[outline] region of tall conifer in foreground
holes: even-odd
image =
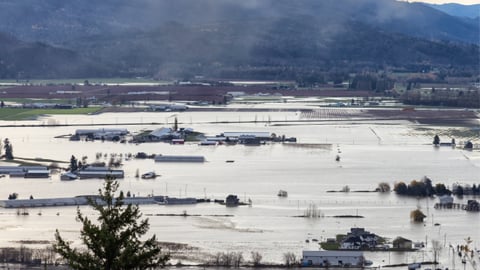
[[[76,269],[103,269],[107,270],[120,269],[146,269],[164,266],[170,256],[166,254],[161,254],[161,250],[157,243],[155,235],[145,241],[139,239],[148,232],[149,226],[148,219],[140,220],[142,216],[137,205],[124,205],[124,196],[122,191],[117,197],[113,197],[119,186],[117,182],[110,179],[106,179],[103,192],[100,188],[98,198],[90,198],[89,203],[99,214],[97,222],[93,222],[77,208],[77,219],[83,224],[80,237],[85,247],[79,248],[72,248],[68,242],[63,239],[57,229],[55,234],[56,242],[53,246],[56,252],[63,257],[71,268]]]

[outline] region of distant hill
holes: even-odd
[[[446,14],[421,3],[413,3],[391,0],[304,0],[300,1],[284,0],[182,0],[168,1],[146,0],[104,0],[100,1],[88,0],[43,0],[1,0],[0,5],[0,32],[7,32],[23,40],[40,41],[51,43],[59,43],[77,38],[139,30],[146,31],[158,28],[166,22],[176,22],[186,25],[202,25],[210,23],[244,21],[302,16],[313,17],[312,23],[325,22],[341,26],[346,21],[355,20],[388,32],[394,32],[434,40],[448,40],[478,43],[480,25],[474,21],[467,21]]]
[[[443,66],[447,69],[478,70],[480,25],[473,19],[454,17],[420,3],[410,3],[391,0],[221,0],[182,0],[168,1],[146,0],[68,0],[21,0],[1,0],[0,5],[0,32],[8,33],[0,36],[0,77],[51,77],[114,76],[156,76],[162,78],[189,78],[197,74],[225,78],[293,79],[322,76],[322,72],[337,70],[345,73],[361,71],[366,68],[375,70],[387,67],[407,67],[411,70],[434,66]]]
[[[477,45],[448,42],[437,42],[404,35],[385,32],[355,21],[345,22],[341,26],[324,23],[311,23],[314,18],[306,16],[294,17],[246,21],[242,22],[218,23],[190,27],[177,23],[169,23],[150,31],[98,37],[94,39],[83,39],[65,44],[74,49],[109,65],[126,74],[157,74],[161,77],[180,77],[189,78],[196,74],[203,74],[212,77],[250,77],[277,79],[294,79],[297,75],[314,70],[325,71],[336,67],[355,70],[360,67],[383,68],[387,66],[443,65],[478,67],[479,48]]]
[[[0,33],[0,78],[12,78],[25,79],[38,77],[45,78],[61,78],[89,76],[99,73],[105,72],[105,70],[101,70],[101,64],[96,64],[83,58],[77,53],[71,50],[58,48],[39,42],[24,42],[20,41],[8,34]]]
[[[429,6],[448,14],[453,16],[470,18],[474,19],[480,17],[480,4],[470,5],[464,5],[452,3],[448,3],[450,4],[443,4],[439,5],[433,4],[426,4]]]

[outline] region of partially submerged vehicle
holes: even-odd
[[[144,179],[155,179],[155,178],[160,175],[158,175],[157,175],[154,171],[148,172],[141,175],[141,178]]]

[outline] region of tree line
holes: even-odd
[[[448,195],[455,195],[459,196],[468,195],[480,195],[480,185],[473,184],[472,186],[464,186],[457,184],[453,185],[451,190],[445,184],[441,183],[433,184],[431,179],[427,177],[424,177],[420,180],[413,180],[408,184],[404,182],[399,182],[395,183],[394,187],[394,191],[399,195],[411,196],[420,197],[426,197]]]

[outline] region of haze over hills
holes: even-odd
[[[470,5],[464,5],[452,3],[448,3],[450,4],[439,4],[441,5],[434,4],[430,4],[428,5],[447,14],[454,16],[469,18],[473,18],[472,19],[480,17],[480,4]]]
[[[78,76],[94,73],[98,76],[134,76],[187,77],[197,74],[219,77],[245,77],[254,76],[264,78],[296,77],[309,72],[326,71],[337,67],[353,71],[368,67],[434,65],[475,67],[478,63],[479,19],[468,19],[451,16],[420,3],[409,3],[390,0],[314,0],[297,1],[283,0],[248,0],[244,1],[228,0],[168,0],[164,1],[148,0],[106,0],[97,2],[78,0],[19,1],[5,0],[0,2],[0,30],[26,42],[1,41],[6,51],[17,52],[9,56],[0,53],[0,77],[18,77],[45,76],[49,77]],[[21,50],[25,45],[37,52],[28,57],[22,57]]]

